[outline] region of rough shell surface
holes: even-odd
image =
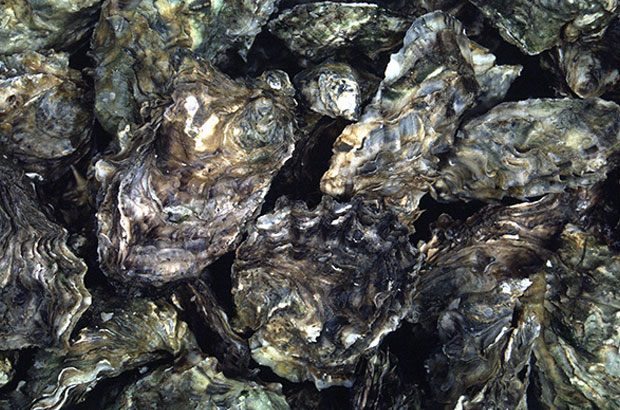
[[[280,71],[267,72],[254,82],[233,81],[206,62],[188,57],[180,66],[174,84],[173,101],[163,114],[136,131],[133,140],[137,144],[123,153],[124,160],[98,161],[97,168],[104,198],[98,210],[98,250],[102,269],[110,276],[118,280],[158,286],[178,279],[197,276],[207,265],[223,254],[231,250],[245,230],[246,224],[256,217],[274,175],[291,155],[294,147],[294,102],[292,87],[286,74]]]
[[[274,212],[260,217],[239,249],[233,266],[233,295],[237,312],[238,327],[256,330],[249,340],[253,358],[259,363],[271,367],[275,373],[292,381],[312,380],[319,389],[337,385],[351,385],[353,373],[361,355],[376,348],[385,335],[397,328],[407,308],[407,299],[414,285],[418,260],[416,253],[409,243],[407,229],[377,201],[357,201],[341,204],[326,196],[315,210],[308,210],[304,203],[279,200]]]
[[[14,164],[0,160],[0,350],[19,349],[30,346],[65,345],[75,325],[90,304],[91,297],[83,282],[87,267],[68,247],[66,230],[48,219],[38,204],[32,184]]]

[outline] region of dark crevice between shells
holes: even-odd
[[[19,350],[19,356],[17,361],[14,366],[15,372],[10,382],[0,388],[0,397],[9,396],[11,392],[15,391],[20,381],[29,379],[28,375],[28,371],[34,363],[35,355],[39,349],[34,347],[30,348],[26,348]]]

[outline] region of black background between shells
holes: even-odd
[[[477,25],[476,34],[469,37],[486,47],[497,56],[497,64],[519,64],[523,66],[521,74],[512,85],[504,101],[518,101],[530,98],[556,97],[561,95],[562,79],[560,75],[542,68],[541,62],[547,57],[545,53],[535,56],[526,56],[516,47],[504,41],[494,27],[480,19],[478,10],[466,2],[459,11],[458,17],[466,27]],[[310,177],[302,182],[280,177],[286,170],[286,165],[275,178],[261,210],[261,215],[271,212],[277,199],[283,195],[305,201],[310,208],[319,203],[321,196],[319,185],[320,178],[328,168],[333,142],[349,121],[324,117],[321,142],[312,149],[306,176]],[[256,77],[266,70],[277,69],[285,71],[291,78],[303,69],[299,59],[276,37],[265,26],[254,42],[245,61],[233,51],[229,52],[227,63],[217,67],[232,77]],[[403,321],[400,328],[386,337],[380,348],[395,355],[399,362],[399,377],[418,385],[423,396],[426,389],[424,359],[435,345],[435,340],[424,338],[412,341],[412,325]],[[432,225],[442,213],[447,213],[455,220],[463,220],[484,207],[486,203],[478,201],[463,203],[441,203],[426,195],[419,206],[425,211],[415,223],[416,232],[409,238],[413,244],[430,239]],[[96,222],[93,214],[79,226],[66,226],[63,222],[62,212],[68,212],[67,205],[55,194],[70,189],[74,183],[73,176],[69,173],[55,184],[38,187],[41,202],[52,217],[72,234],[87,232],[92,235],[87,243],[96,244]],[[229,252],[207,268],[202,277],[212,287],[218,302],[231,318],[235,315],[231,292],[230,272],[235,252]],[[620,250],[620,240],[615,229],[620,216],[619,202],[620,188],[617,183],[620,176],[620,169],[611,172],[605,185],[606,194],[605,211],[599,222],[608,244]],[[89,265],[85,280],[88,290],[97,289],[103,293],[118,294],[123,288],[113,286],[98,268],[96,248],[92,245],[82,250],[81,255]],[[341,409],[350,407],[351,390],[341,387],[333,387],[317,393],[306,405],[313,403],[324,409]],[[93,88],[93,80],[88,74],[95,64],[89,55],[90,41],[89,34],[80,44],[70,49],[70,67],[82,71],[89,86]],[[98,407],[98,396],[110,388],[135,378],[139,370],[132,370],[118,377],[100,382],[85,401],[74,408],[89,409]],[[277,376],[268,368],[254,364],[260,381],[281,383],[286,397],[295,397],[304,387],[313,389],[311,382],[295,384]],[[95,121],[91,153],[75,166],[85,176],[91,157],[104,151],[113,138]],[[33,363],[35,348],[22,350],[17,364],[15,378],[0,390],[0,396],[15,389]],[[185,311],[180,318],[187,322],[204,352],[208,354],[214,349],[206,342],[210,339],[207,328],[200,325],[200,319]],[[382,53],[375,62],[351,49],[346,52],[381,77],[391,53],[400,49],[399,45],[392,50]],[[297,0],[282,0],[277,9],[283,10],[305,2]],[[74,335],[90,321],[88,311],[75,328]],[[534,392],[528,392],[529,408],[537,408]],[[384,1],[396,9],[403,0]],[[619,99],[612,95],[603,97],[620,103]],[[159,292],[169,295],[174,289],[168,288]],[[298,398],[291,407],[299,406],[303,401]],[[503,204],[511,204],[519,201],[506,199]],[[416,354],[411,354],[411,346],[415,346]]]

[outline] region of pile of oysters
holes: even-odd
[[[620,6],[616,0],[377,0],[373,2],[274,0],[0,0],[0,409],[615,409],[620,408]]]

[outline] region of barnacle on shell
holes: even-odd
[[[417,254],[409,243],[407,229],[378,201],[356,201],[341,204],[326,196],[316,208],[310,211],[303,203],[280,200],[272,213],[260,217],[238,249],[233,268],[233,295],[238,316],[237,321],[239,329],[248,328],[256,331],[249,340],[252,356],[257,362],[271,367],[275,373],[292,381],[312,380],[319,389],[337,385],[351,385],[353,373],[361,355],[376,348],[386,334],[396,329],[407,310],[408,296],[414,287],[418,261]]]

